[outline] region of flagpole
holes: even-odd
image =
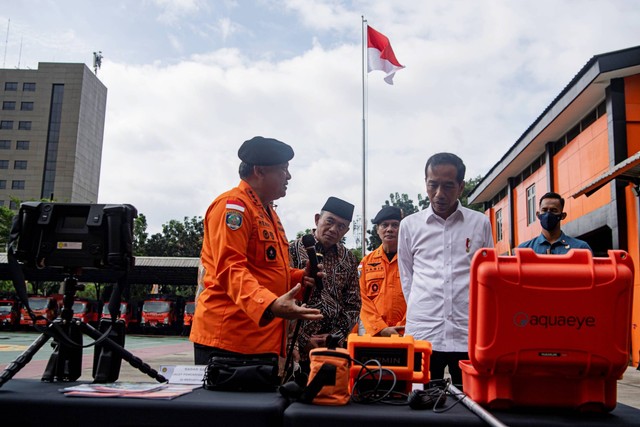
[[[361,253],[364,258],[366,251],[366,231],[368,224],[366,213],[366,117],[366,85],[365,80],[367,75],[365,69],[365,64],[367,60],[366,54],[367,50],[367,35],[366,28],[367,22],[362,15],[362,22],[361,26],[362,28],[362,228]]]

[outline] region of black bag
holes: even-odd
[[[231,391],[274,391],[280,382],[278,374],[279,370],[279,358],[277,354],[269,353],[259,354],[213,354],[209,359],[204,378],[204,388],[208,390]]]

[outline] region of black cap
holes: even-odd
[[[275,165],[285,163],[294,158],[294,152],[291,146],[275,139],[258,136],[244,142],[238,150],[238,157],[244,162],[252,165],[265,166]]]
[[[329,197],[322,209],[323,211],[327,211],[339,216],[344,219],[351,221],[352,219],[354,209],[354,205],[335,197]]]
[[[396,220],[401,221],[402,217],[402,212],[400,208],[393,206],[385,206],[379,211],[375,217],[372,222],[377,225],[386,220]]]

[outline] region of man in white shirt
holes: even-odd
[[[459,157],[450,153],[439,153],[430,157],[425,166],[425,180],[430,206],[426,209],[406,217],[400,224],[398,244],[398,257],[402,288],[407,302],[407,318],[405,334],[420,340],[431,341],[433,352],[430,359],[431,380],[443,379],[447,365],[453,385],[462,385],[462,374],[457,362],[468,359],[468,314],[470,265],[474,253],[481,248],[494,246],[490,221],[483,213],[464,208],[458,200],[464,189],[465,165]]]

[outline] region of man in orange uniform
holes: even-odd
[[[362,303],[360,318],[366,333],[373,336],[382,336],[387,337],[395,334],[403,335],[406,318],[406,304],[400,281],[397,259],[397,250],[398,234],[402,213],[399,208],[391,206],[385,206],[378,213],[373,221],[382,243],[378,248],[363,258],[359,266]]]
[[[211,354],[243,354],[274,353],[285,356],[285,319],[321,320],[322,316],[319,310],[297,305],[296,297],[300,290],[305,270],[289,268],[288,241],[281,223],[272,205],[273,201],[285,196],[289,178],[288,163],[295,155],[291,147],[275,139],[255,137],[243,143],[238,152],[241,162],[239,173],[241,180],[239,185],[217,197],[210,206],[205,217],[201,263],[204,270],[203,285],[198,296],[190,338],[194,343],[195,364],[206,364]],[[313,285],[313,279],[304,276],[305,285]]]

